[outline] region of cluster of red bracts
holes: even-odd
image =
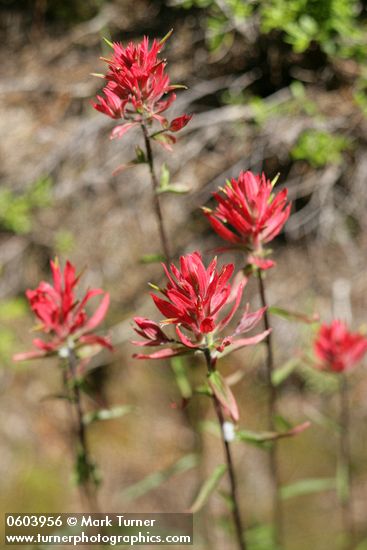
[[[287,204],[287,196],[288,192],[286,188],[276,194],[274,190],[274,183],[267,179],[265,174],[256,175],[249,171],[241,172],[238,178],[227,182],[224,188],[212,194],[217,203],[216,209],[202,208],[215,232],[224,240],[231,244],[226,248],[239,248],[249,253],[248,262],[263,270],[268,269],[274,265],[273,261],[265,258],[264,244],[271,242],[280,232],[290,215],[291,204]]]
[[[217,269],[217,258],[213,260],[207,269],[203,264],[201,256],[197,251],[180,258],[180,270],[173,263],[170,267],[170,271],[163,265],[168,281],[167,287],[159,289],[165,299],[160,298],[157,294],[152,294],[153,301],[165,318],[159,324],[146,318],[138,317],[134,319],[137,326],[134,330],[146,340],[132,342],[139,346],[158,346],[163,348],[159,351],[149,354],[135,354],[138,359],[158,359],[170,357],[208,348],[220,354],[227,346],[231,346],[231,351],[260,342],[267,336],[268,331],[264,331],[254,337],[242,338],[240,336],[255,327],[260,321],[264,312],[263,308],[253,313],[249,313],[247,306],[233,334],[223,337],[219,335],[229,324],[240,305],[244,287],[244,283],[240,283],[233,296],[232,289],[229,280],[234,270],[234,264],[224,265],[221,269]],[[173,325],[175,329],[175,337],[168,336],[161,327]],[[227,305],[231,305],[230,310],[219,320],[220,313]]]
[[[149,48],[149,39],[145,36],[143,41],[138,44],[129,43],[125,48],[121,43],[112,43],[113,53],[111,59],[102,58],[108,65],[108,70],[105,76],[101,75],[107,82],[102,95],[97,95],[97,102],[92,104],[94,108],[104,114],[116,120],[121,119],[125,121],[114,128],[111,135],[112,138],[120,138],[133,127],[142,124],[150,124],[156,119],[163,129],[159,132],[159,143],[168,147],[177,140],[169,132],[179,132],[191,119],[190,115],[185,114],[169,122],[162,114],[169,108],[176,98],[174,90],[183,86],[170,84],[169,76],[165,72],[166,62],[158,57],[164,43],[168,37],[160,41],[154,40]]]
[[[112,346],[109,338],[103,337],[93,333],[104,319],[109,306],[109,294],[100,289],[89,289],[80,302],[76,300],[74,291],[80,279],[76,274],[75,267],[67,261],[63,273],[58,262],[50,262],[53,278],[53,285],[43,281],[39,285],[35,290],[27,290],[26,295],[32,310],[40,322],[35,329],[46,335],[46,340],[39,338],[32,340],[36,350],[15,355],[14,360],[22,360],[38,358],[58,353],[62,355],[69,348],[73,349],[88,346],[105,347],[111,350]],[[85,308],[90,299],[103,294],[101,302],[92,316],[88,317]]]
[[[315,341],[314,346],[315,354],[320,361],[317,366],[321,369],[338,373],[348,371],[354,367],[363,357],[367,351],[367,338],[359,333],[354,333],[349,331],[345,323],[339,320],[334,320],[330,325],[324,324],[321,326]]]

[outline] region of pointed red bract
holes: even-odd
[[[349,331],[345,323],[339,320],[334,320],[330,325],[322,324],[319,331],[314,344],[314,350],[316,355],[321,362],[315,366],[319,368],[335,372],[343,372],[352,369],[363,357],[367,351],[367,338],[359,333],[353,333]]]
[[[169,338],[155,322],[144,318],[134,318],[137,325],[135,331],[146,340],[145,345],[150,346],[157,346],[174,343],[178,346],[186,348],[186,352],[211,347],[219,351],[225,346],[223,338],[217,336],[228,324],[239,308],[243,291],[244,281],[236,286],[236,293],[232,297],[231,286],[229,282],[234,270],[234,264],[228,264],[219,269],[217,265],[217,258],[213,259],[208,267],[204,266],[201,255],[197,252],[180,257],[180,269],[172,263],[169,269],[163,265],[168,281],[167,286],[160,291],[164,298],[152,293],[152,298],[157,308],[164,317],[159,325],[164,326],[175,325],[177,340]],[[240,327],[235,334],[239,334],[247,331],[254,327],[260,320],[264,310],[249,314],[247,309],[240,322]],[[234,300],[234,304],[228,313],[222,316],[222,310]],[[143,345],[143,342],[133,342],[137,345]],[[158,358],[163,356],[155,354],[153,358]],[[148,356],[139,354],[140,359]],[[231,344],[235,335],[229,338]],[[175,355],[179,348],[174,348]],[[250,345],[254,340],[248,339]]]
[[[144,37],[139,44],[130,43],[125,47],[120,43],[113,43],[113,53],[111,59],[102,58],[108,65],[108,70],[105,76],[107,83],[102,91],[103,95],[97,95],[97,101],[91,104],[96,110],[116,120],[121,119],[126,120],[127,124],[118,125],[112,132],[111,138],[121,137],[136,124],[143,123],[150,124],[153,120],[157,120],[165,131],[177,132],[187,124],[192,116],[184,115],[175,119],[170,123],[161,115],[177,99],[174,91],[178,86],[171,85],[169,77],[165,72],[166,61],[158,57],[164,43],[154,39],[150,46],[148,37]],[[173,136],[169,136],[170,144],[175,142]],[[169,146],[169,141],[164,141],[163,145]]]
[[[251,263],[262,269],[268,269],[274,265],[272,261],[263,259],[263,245],[273,240],[279,233],[289,217],[291,205],[287,203],[287,189],[284,189],[277,194],[273,193],[273,183],[263,175],[254,175],[251,171],[241,172],[238,179],[231,179],[220,192],[212,194],[218,204],[214,210],[204,208],[204,213],[209,220],[215,232],[223,239],[236,247],[241,247],[251,253]]]
[[[46,355],[55,353],[66,347],[76,347],[82,345],[96,345],[112,349],[109,339],[93,334],[94,329],[101,324],[106,315],[109,305],[109,294],[100,289],[92,289],[88,290],[81,301],[77,301],[74,292],[80,278],[76,273],[75,267],[67,261],[63,272],[57,262],[51,262],[51,269],[53,277],[53,285],[43,281],[39,285],[35,290],[27,290],[26,295],[32,310],[41,323],[36,328],[50,337],[47,341],[39,338],[33,340],[33,344],[40,351],[33,351],[15,355],[14,360],[22,360],[40,357]],[[92,297],[104,295],[100,304],[92,316],[88,317],[85,307]]]

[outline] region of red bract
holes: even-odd
[[[234,349],[259,342],[265,338],[268,332],[264,332],[251,338],[240,338],[236,340],[235,337],[252,329],[262,318],[264,308],[250,314],[247,307],[235,331],[230,337],[218,338],[218,334],[228,325],[238,308],[242,297],[244,283],[239,284],[234,299],[232,300],[229,280],[234,270],[234,264],[224,265],[219,271],[216,258],[211,262],[208,268],[204,266],[201,256],[198,251],[180,258],[180,269],[171,263],[170,269],[163,265],[168,281],[166,288],[159,289],[164,298],[151,294],[155,304],[164,317],[160,324],[161,326],[174,325],[178,340],[170,338],[163,332],[157,323],[143,318],[134,318],[138,327],[134,329],[139,335],[144,337],[145,341],[133,342],[137,345],[165,345],[169,343],[170,347],[150,355],[140,354],[135,357],[142,358],[159,358],[177,355],[198,349],[212,348],[221,353],[226,346],[232,345]],[[232,307],[223,317],[219,318],[221,310],[234,300]]]
[[[253,253],[253,257],[262,257],[262,246],[272,240],[278,235],[290,215],[291,204],[287,204],[287,189],[284,189],[277,194],[273,193],[274,184],[263,175],[254,175],[251,171],[240,173],[238,180],[234,179],[227,183],[225,187],[213,195],[218,204],[214,210],[207,208],[203,209],[213,228],[219,236],[230,243],[235,247],[240,247]],[[268,269],[272,264],[260,264],[262,269]]]
[[[336,372],[342,372],[350,370],[354,365],[360,361],[367,351],[367,338],[360,334],[350,332],[345,324],[339,320],[335,320],[329,325],[323,324],[320,329],[314,344],[315,354],[321,361],[319,368]]]
[[[162,125],[164,131],[177,131],[186,125],[191,117],[184,115],[172,121],[173,127],[171,128],[169,123],[162,115],[175,100],[176,96],[172,91],[181,86],[170,84],[169,76],[165,72],[166,62],[158,57],[165,41],[154,40],[149,48],[149,39],[145,36],[140,44],[129,43],[125,48],[121,43],[112,43],[113,54],[111,59],[102,59],[108,63],[108,71],[104,78],[108,81],[103,90],[104,96],[97,96],[97,102],[92,105],[97,110],[114,119],[124,119],[128,123],[117,126],[110,137],[120,137],[133,126],[143,123],[151,123],[154,118]]]
[[[13,360],[22,360],[40,357],[58,352],[62,355],[67,348],[85,345],[96,345],[112,349],[109,339],[93,334],[94,329],[102,322],[109,306],[109,294],[104,292],[100,289],[89,289],[81,301],[76,300],[74,292],[80,278],[76,273],[75,267],[68,261],[63,272],[58,263],[50,261],[53,278],[53,285],[42,281],[36,290],[27,290],[26,293],[30,306],[40,323],[36,329],[50,336],[48,340],[37,338],[32,341],[37,350],[15,355]],[[88,301],[95,296],[104,294],[100,304],[92,316],[88,317],[85,308]]]

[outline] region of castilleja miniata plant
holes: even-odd
[[[233,515],[239,547],[243,549],[247,547],[243,535],[244,531],[238,502],[236,481],[230,445],[224,426],[225,415],[237,422],[239,418],[237,403],[225,380],[217,370],[217,362],[223,353],[261,342],[267,336],[268,330],[254,336],[243,338],[242,334],[254,328],[261,320],[264,309],[251,313],[245,308],[233,333],[228,336],[223,336],[222,332],[226,329],[239,308],[243,292],[243,282],[239,285],[232,297],[230,278],[234,270],[233,264],[228,264],[219,269],[215,258],[206,269],[199,253],[195,252],[180,258],[180,268],[172,264],[169,269],[163,265],[168,281],[167,286],[163,288],[155,287],[165,298],[152,294],[153,301],[163,317],[159,324],[146,318],[138,317],[134,319],[136,324],[135,332],[144,339],[132,342],[136,345],[162,348],[152,353],[134,355],[140,359],[160,359],[177,355],[201,352],[206,361],[209,386],[220,428],[226,459],[231,488],[231,495],[233,503]],[[167,333],[168,326],[173,326],[175,334],[172,336]],[[230,306],[228,313],[221,313],[226,306]]]
[[[43,334],[43,338],[37,338],[33,340],[35,350],[15,355],[13,360],[18,361],[33,359],[38,359],[50,356],[58,356],[63,374],[64,389],[71,407],[76,411],[76,424],[75,429],[77,442],[76,455],[76,467],[77,479],[82,489],[83,495],[93,511],[98,511],[95,491],[97,484],[96,469],[93,460],[91,459],[87,442],[81,395],[83,384],[83,372],[90,356],[100,349],[105,348],[112,350],[111,342],[108,338],[95,334],[95,330],[102,322],[107,312],[109,305],[109,294],[100,289],[89,289],[80,301],[75,297],[75,291],[80,279],[76,274],[76,268],[68,261],[63,271],[57,261],[51,261],[51,269],[53,277],[53,285],[43,280],[35,290],[27,290],[26,295],[32,310],[39,322],[35,329]],[[98,295],[103,298],[92,316],[88,316],[85,308],[90,300]]]
[[[348,382],[346,374],[353,369],[362,359],[367,352],[367,338],[361,334],[351,332],[343,321],[333,320],[330,325],[322,324],[319,330],[314,343],[314,350],[316,358],[315,367],[322,370],[333,373],[339,377],[340,414],[339,459],[339,471],[342,482],[339,492],[342,508],[344,529],[349,538],[349,544],[353,544],[354,534],[354,522],[351,495],[352,478],[350,439],[350,411],[348,395]]]
[[[107,83],[102,91],[103,95],[98,95],[93,107],[102,113],[116,120],[124,121],[113,129],[111,138],[120,138],[129,130],[134,127],[140,127],[144,138],[145,152],[137,145],[136,152],[136,157],[128,166],[143,163],[147,163],[149,167],[154,196],[154,206],[161,239],[162,249],[167,262],[170,258],[169,245],[162,212],[159,195],[165,192],[182,192],[179,188],[159,182],[155,171],[153,153],[151,143],[152,139],[170,151],[176,140],[175,133],[182,129],[191,120],[191,115],[184,114],[170,121],[163,114],[172,104],[176,98],[175,90],[184,86],[170,83],[169,76],[165,73],[166,61],[158,56],[172,32],[171,30],[161,41],[154,40],[150,46],[148,37],[144,37],[141,43],[136,44],[130,43],[125,47],[120,43],[109,43],[113,50],[112,58],[102,58],[108,65],[108,72],[104,75],[96,75],[105,79]],[[153,130],[153,122],[159,123],[159,130]]]
[[[238,178],[227,181],[226,185],[213,195],[217,204],[215,209],[203,208],[204,213],[216,233],[229,244],[226,248],[242,250],[246,254],[245,263],[245,271],[250,271],[257,275],[261,302],[264,312],[264,327],[268,334],[266,339],[267,351],[267,376],[269,391],[268,416],[268,428],[274,431],[277,408],[277,397],[276,388],[273,382],[274,358],[263,271],[273,268],[275,262],[267,257],[269,253],[265,246],[269,243],[280,233],[290,214],[291,205],[287,203],[288,190],[285,188],[277,194],[274,189],[278,176],[271,182],[264,174],[256,175],[249,171],[240,173]],[[282,510],[279,492],[280,486],[276,444],[270,449],[270,469],[273,482],[274,518],[275,536],[280,541],[282,526]]]

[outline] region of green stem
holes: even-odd
[[[215,395],[213,395],[213,401],[215,410],[220,427],[222,443],[223,444],[230,484],[232,503],[232,512],[238,544],[238,548],[241,550],[246,550],[247,547],[244,536],[244,526],[241,517],[237,493],[237,484],[231,450],[229,443],[225,437],[223,425],[224,423],[224,419],[221,406]],[[215,361],[211,356],[210,350],[207,348],[204,352],[207,364],[208,372],[212,372],[216,370]]]
[[[273,496],[273,522],[276,542],[280,543],[282,539],[283,523],[283,514],[282,505],[280,497],[280,482],[277,451],[278,451],[278,444],[274,440],[269,452],[269,462]],[[275,432],[275,418],[277,411],[277,394],[276,387],[273,382],[274,360],[272,337],[271,331],[267,336],[265,341],[267,353],[266,360],[266,369],[268,389],[268,429]],[[259,288],[261,303],[262,307],[268,307],[267,303],[264,279],[260,268],[258,274]],[[267,308],[264,313],[264,326],[265,330],[269,330],[271,326]]]
[[[348,537],[348,541],[347,548],[352,547],[355,535],[351,494],[351,460],[350,437],[350,414],[348,394],[348,386],[347,379],[344,373],[340,373],[340,383],[339,387],[340,403],[340,459],[341,473],[343,477],[343,482],[342,493],[340,496],[342,512],[342,517],[344,530]]]
[[[99,508],[96,493],[96,485],[94,477],[94,473],[95,467],[90,455],[85,426],[80,387],[77,377],[77,358],[74,350],[69,348],[68,353],[68,370],[70,378],[70,388],[67,382],[67,377],[64,378],[69,397],[69,401],[75,413],[75,420],[74,420],[77,445],[76,454],[76,464],[78,476],[78,481],[80,484],[82,500],[88,504],[90,511],[98,514]],[[81,471],[81,479],[80,476],[80,469]]]
[[[160,238],[163,251],[167,263],[170,263],[171,258],[167,235],[164,224],[163,216],[160,202],[160,198],[157,192],[159,187],[159,183],[155,172],[154,163],[154,159],[150,140],[147,128],[145,124],[141,122],[141,127],[143,132],[146,151],[147,158],[151,179],[153,191],[153,195],[154,207],[159,230]]]

